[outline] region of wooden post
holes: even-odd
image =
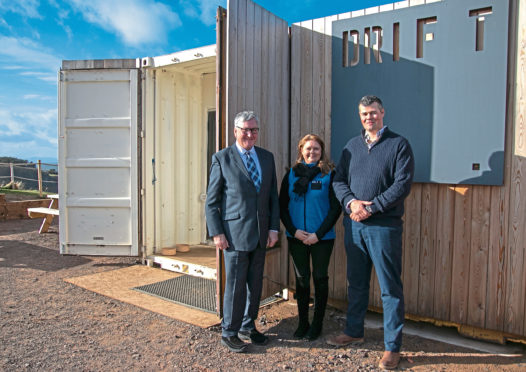
[[[38,160],[37,166],[38,176],[38,182],[39,196],[42,197],[42,175],[41,160]]]
[[[14,168],[13,163],[9,163],[10,167],[10,176],[11,184],[13,185],[14,183]],[[15,186],[11,186],[13,187]]]

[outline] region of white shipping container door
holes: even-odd
[[[61,70],[59,80],[59,164],[60,254],[130,256],[138,256],[137,139],[138,71],[133,69],[91,69],[89,70]]]

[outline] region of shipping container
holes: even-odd
[[[219,272],[222,260],[207,234],[204,208],[211,155],[231,142],[232,130],[226,123],[226,51],[227,30],[226,11],[219,7],[217,19],[217,44],[161,56],[119,60],[91,60],[63,61],[59,76],[59,104],[60,250],[62,254],[138,256],[147,264],[182,273],[217,281],[217,310],[220,315],[222,278]],[[287,131],[288,105],[288,78],[282,76],[288,69],[288,27],[285,22],[265,11],[265,23],[262,27],[275,38],[278,25],[283,36],[277,42],[271,39],[257,50],[261,59],[279,56],[285,59],[284,68],[274,62],[250,80],[252,96],[250,104],[241,97],[227,107],[232,112],[247,109],[261,110],[260,119],[266,132],[259,141],[266,147],[280,131]],[[286,281],[279,276],[286,272],[286,251],[277,247],[268,251],[264,297],[279,292]],[[288,136],[284,135],[281,142],[272,146],[281,170],[288,158]],[[170,249],[181,250],[181,245],[190,250],[182,255],[162,254]],[[277,91],[271,98],[265,94],[269,89]],[[282,270],[280,264],[283,255],[285,259]],[[276,54],[276,45],[282,46]]]

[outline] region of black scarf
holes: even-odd
[[[321,172],[320,168],[318,166],[314,166],[310,167],[303,163],[297,163],[292,169],[298,178],[293,186],[293,192],[299,195],[305,194],[307,192],[309,183],[315,178],[317,174]]]

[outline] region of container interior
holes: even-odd
[[[143,240],[146,250],[146,255],[160,254],[162,249],[174,247],[178,244],[185,244],[206,246],[208,242],[204,209],[210,158],[215,148],[216,72],[216,57],[206,57],[147,70],[145,74],[143,105],[144,130],[145,134],[143,152],[143,213],[144,223]]]

